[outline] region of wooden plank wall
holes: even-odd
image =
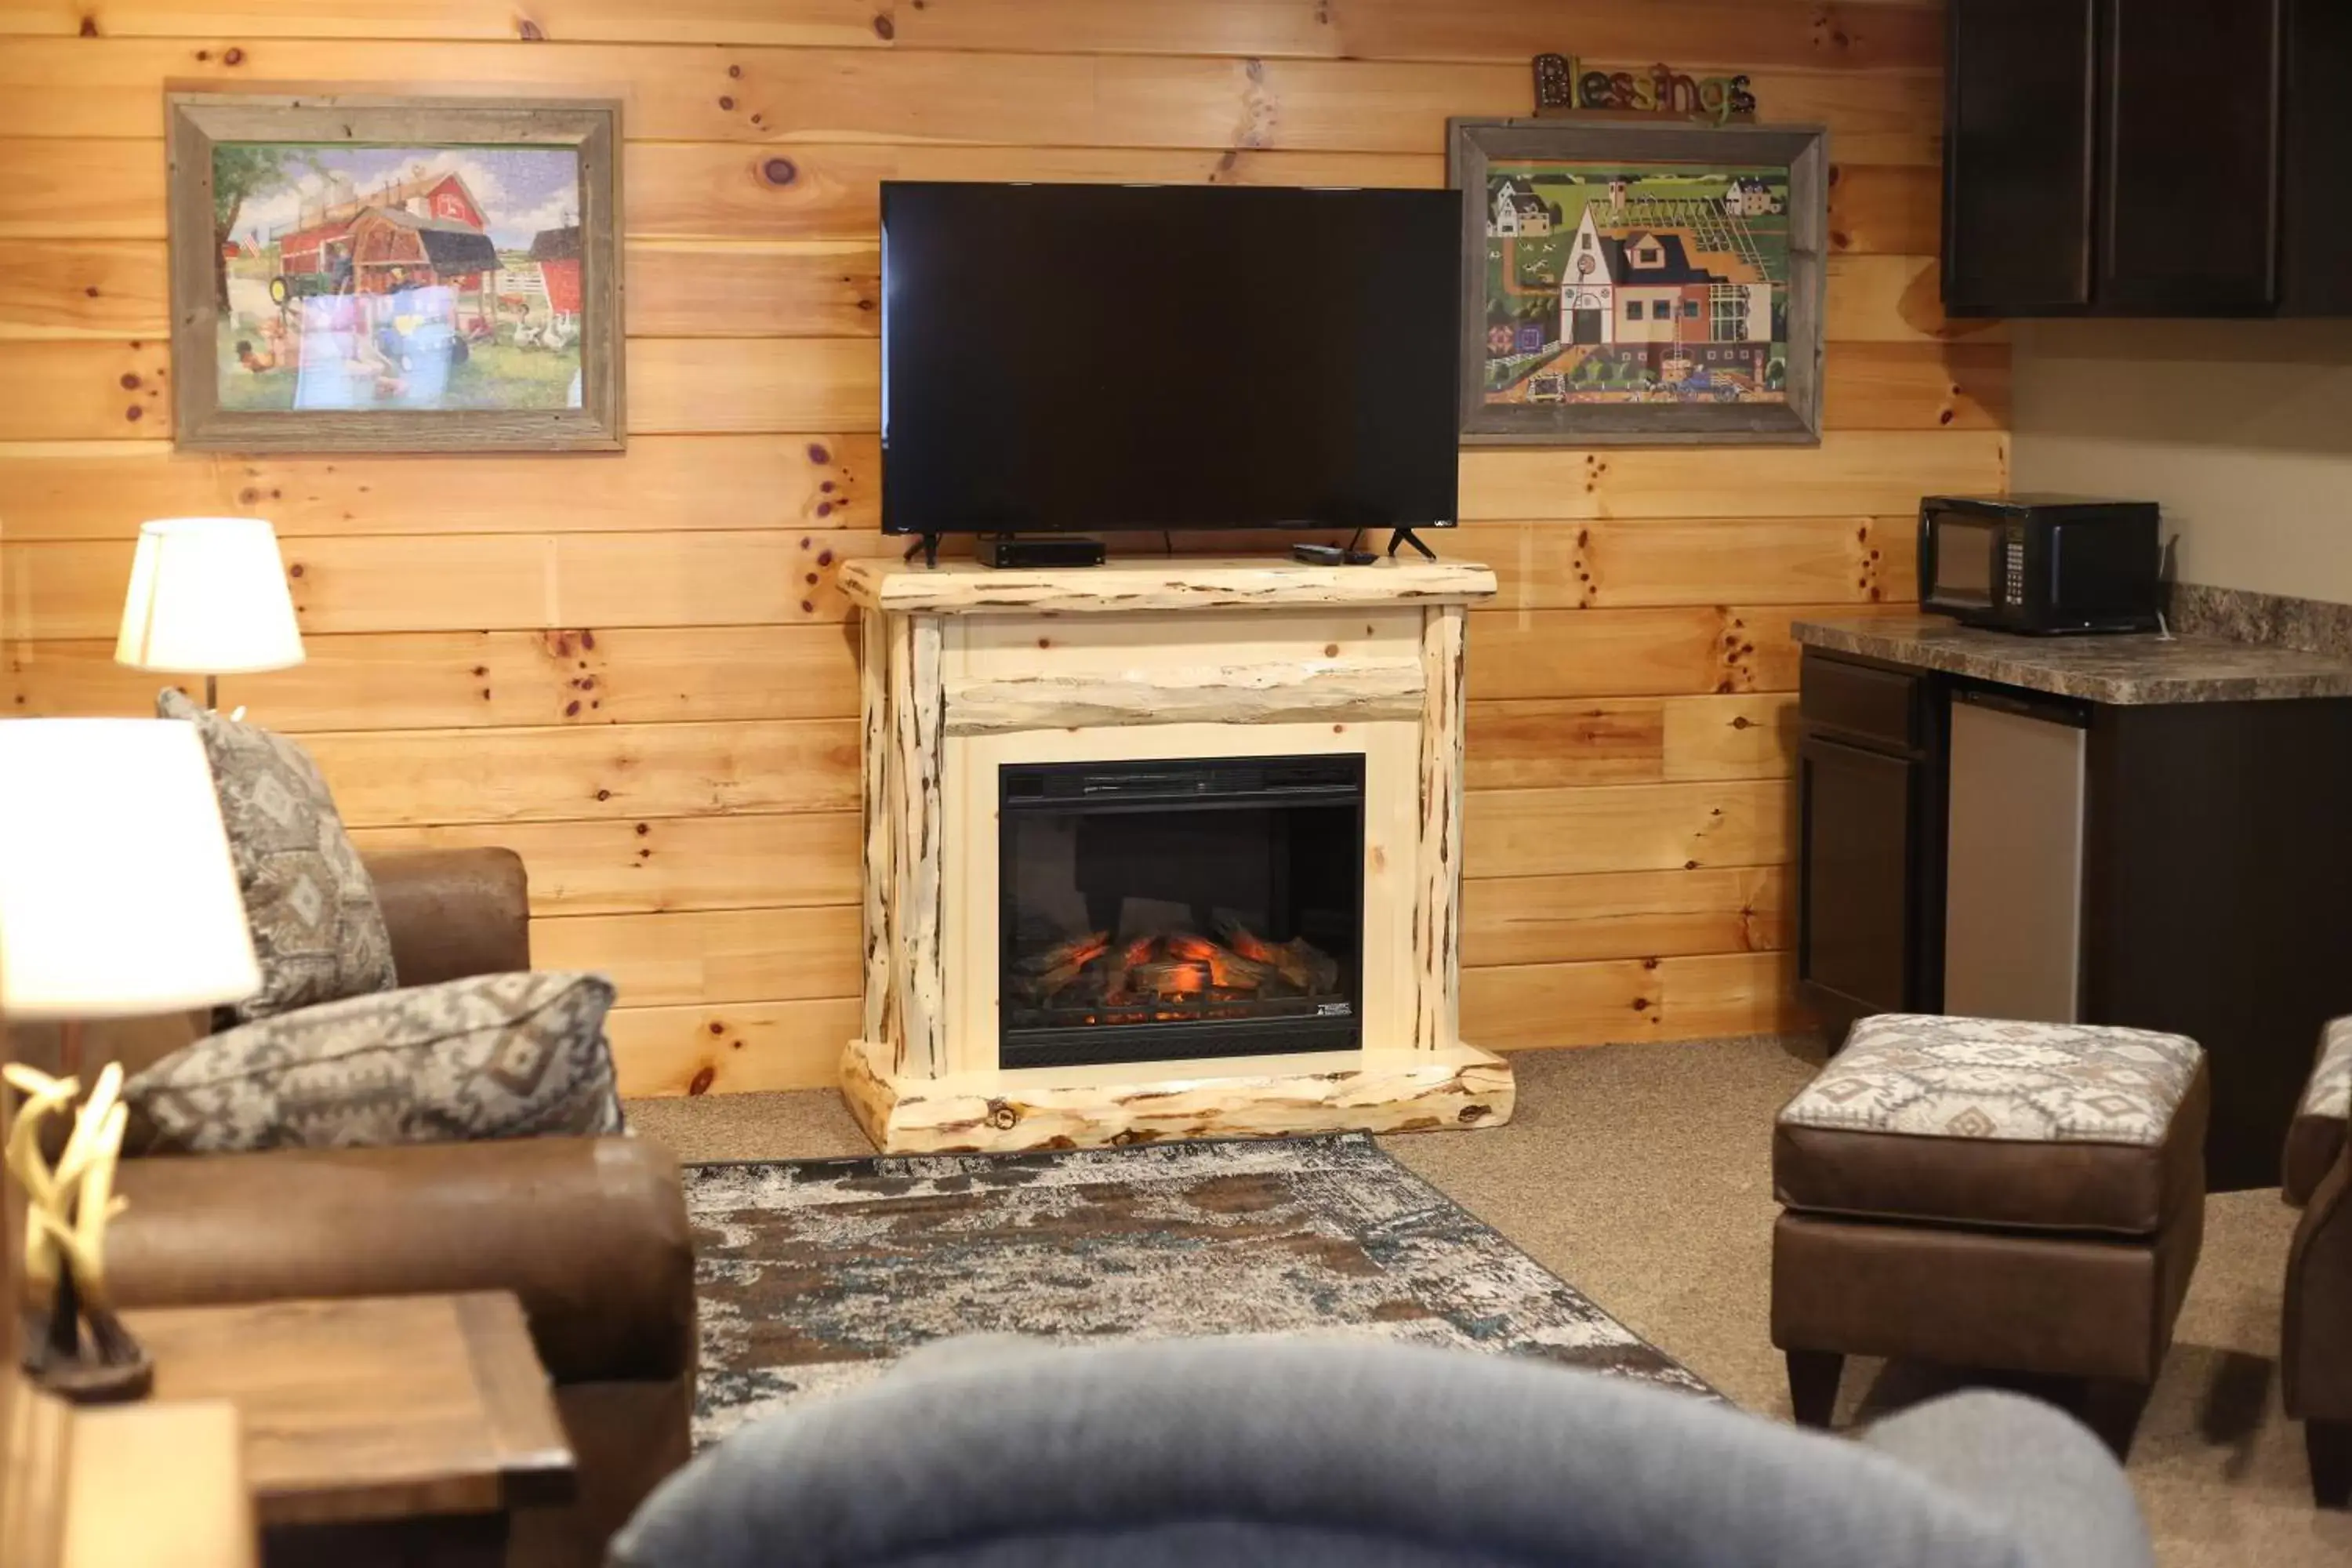
[[[0,712],[136,711],[154,684],[107,664],[136,523],[154,514],[257,511],[280,528],[312,658],[297,672],[226,681],[224,697],[310,739],[366,844],[510,844],[530,860],[541,962],[606,969],[623,990],[613,1032],[631,1093],[747,1089],[824,1082],[856,1016],[855,651],[831,573],[843,558],[888,550],[877,523],[877,183],[891,176],[1441,184],[1445,116],[1525,111],[1532,52],[1749,70],[1768,118],[1832,127],[1827,435],[1819,450],[1467,451],[1461,530],[1444,547],[1497,564],[1506,591],[1472,621],[1465,1033],[1507,1048],[1748,1032],[1785,1022],[1792,614],[1911,597],[1908,518],[1919,495],[2005,484],[2008,351],[1999,325],[1946,322],[1935,305],[1941,14],[1932,0],[9,0],[1,18],[0,111]],[[170,452],[161,91],[166,79],[617,94],[625,98],[630,451],[614,458],[231,459]]]

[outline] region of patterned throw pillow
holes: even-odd
[[[158,717],[195,722],[208,755],[263,979],[262,990],[233,1009],[238,1020],[260,1019],[305,1006],[390,989],[396,985],[390,941],[371,879],[344,829],[324,781],[306,750],[283,736],[205,710],[179,691],[166,689],[157,699]]]
[[[610,982],[593,974],[535,972],[478,976],[350,998],[241,1026],[184,1048],[128,1080],[122,1093],[131,1111],[125,1153],[208,1152],[292,1148],[368,1147],[530,1136],[618,1133],[624,1127],[603,1020],[615,994]]]

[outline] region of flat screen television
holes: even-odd
[[[1448,527],[1456,512],[1461,216],[1455,191],[1321,189],[886,182],[882,187],[883,528],[899,533]]]

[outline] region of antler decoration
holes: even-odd
[[[120,1097],[123,1075],[118,1063],[104,1067],[88,1100],[74,1115],[74,1128],[54,1166],[43,1156],[41,1129],[49,1117],[70,1107],[80,1090],[78,1078],[54,1079],[21,1064],[8,1064],[0,1075],[24,1096],[1,1159],[28,1196],[24,1264],[29,1279],[50,1289],[52,1301],[47,1334],[32,1347],[37,1371],[78,1382],[76,1367],[85,1367],[79,1320],[89,1318],[95,1362],[110,1370],[135,1365],[142,1374],[137,1389],[115,1388],[120,1380],[104,1380],[115,1396],[144,1391],[145,1357],[110,1311],[104,1258],[104,1228],[128,1204],[111,1190],[129,1112]]]

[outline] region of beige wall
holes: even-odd
[[[2166,535],[2178,538],[2177,574],[2183,581],[2292,596],[2352,603],[2352,321],[2042,321],[2015,325],[2012,487],[2158,500],[2164,507]]]

